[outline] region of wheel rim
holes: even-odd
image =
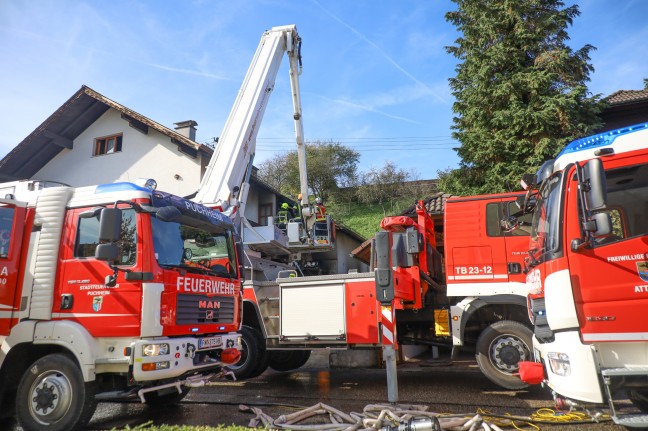
[[[505,334],[494,339],[490,346],[490,360],[498,371],[508,374],[512,374],[518,371],[520,361],[527,361],[530,357],[530,352],[528,347],[523,340],[510,334]]]
[[[29,411],[34,420],[43,425],[49,425],[55,423],[65,416],[71,406],[73,391],[71,382],[65,375],[59,371],[52,370],[42,374],[34,381],[30,388]]]

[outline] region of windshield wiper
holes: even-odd
[[[203,274],[210,275],[214,272],[208,268],[204,267],[200,267],[183,264],[159,264],[163,269],[180,270],[178,269],[186,270],[187,272]]]
[[[199,266],[182,263],[183,264],[172,265],[174,264],[160,264],[161,267],[165,269],[181,269],[191,273],[197,273],[199,274],[217,276],[231,279],[235,277],[224,267],[216,268],[212,268],[205,266],[199,265]]]

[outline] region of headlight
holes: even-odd
[[[166,355],[170,352],[169,344],[165,343],[160,344],[144,344],[142,347],[142,356],[157,356]]]
[[[559,376],[571,376],[571,367],[569,358],[567,354],[563,353],[554,352],[550,352],[546,355],[552,372]]]

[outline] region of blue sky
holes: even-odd
[[[301,0],[91,1],[41,0],[1,0],[0,5],[0,98],[0,158],[13,148],[84,84],[112,99],[170,128],[175,122],[192,119],[198,122],[197,140],[204,143],[219,135],[264,29],[295,23],[303,40],[303,71],[301,83],[305,136],[307,140],[334,140],[354,148],[362,155],[359,167],[362,172],[390,161],[421,179],[436,178],[438,170],[458,165],[451,133],[453,99],[447,81],[454,75],[455,59],[444,51],[459,36],[454,27],[445,21],[444,14],[456,6],[448,0]],[[591,54],[594,69],[589,91],[606,95],[621,89],[641,89],[648,74],[648,23],[648,1],[581,0],[577,2],[582,12],[569,30],[574,50],[588,43],[598,48]],[[259,133],[255,165],[279,152],[295,149],[287,63],[285,59]]]

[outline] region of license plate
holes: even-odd
[[[222,337],[220,336],[212,336],[214,337],[210,337],[200,338],[198,344],[198,348],[201,349],[205,349],[218,347],[222,346]]]

